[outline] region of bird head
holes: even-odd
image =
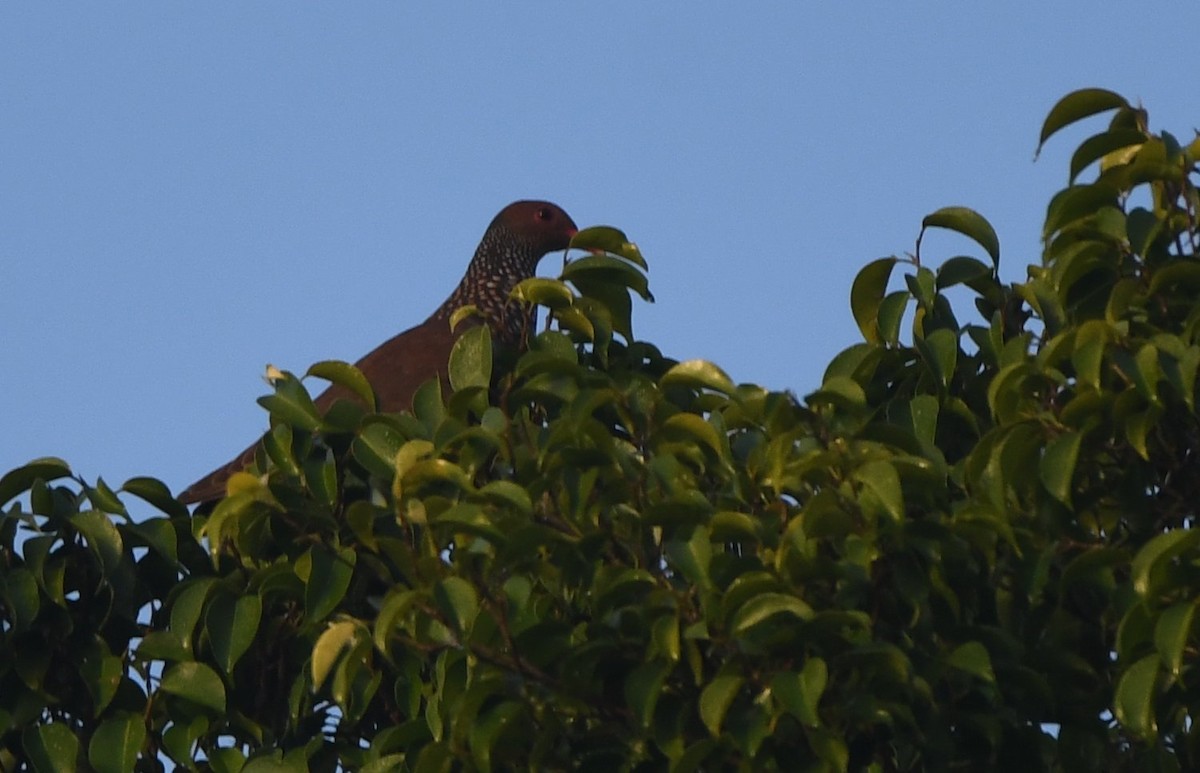
[[[489,228],[500,227],[509,232],[512,238],[524,244],[538,258],[550,252],[566,249],[578,229],[571,217],[561,208],[547,201],[525,200],[512,203],[499,212]]]

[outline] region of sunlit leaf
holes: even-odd
[[[1157,690],[1159,666],[1159,658],[1156,653],[1144,657],[1125,670],[1117,684],[1113,708],[1113,712],[1117,720],[1136,737],[1147,738],[1156,733],[1157,721],[1152,703]]]
[[[745,680],[740,674],[732,673],[726,673],[715,677],[701,692],[699,704],[700,715],[705,726],[713,736],[719,736],[727,712],[734,699],[740,690]]]
[[[490,331],[487,326],[478,326],[466,331],[457,337],[450,354],[449,369],[449,377],[452,388],[457,391],[473,387],[487,388],[491,383],[492,361],[492,343]]]
[[[335,360],[327,360],[316,363],[309,367],[306,376],[313,376],[324,379],[347,390],[360,399],[371,411],[375,411],[377,403],[373,389],[363,373],[354,366],[344,362]]]

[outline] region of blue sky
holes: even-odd
[[[240,450],[267,426],[257,403],[267,362],[300,373],[318,359],[354,360],[391,335],[421,321],[453,289],[490,217],[514,198],[547,198],[562,204],[579,224],[622,227],[647,255],[656,304],[635,306],[635,332],[676,358],[710,358],[739,380],[804,394],[816,388],[831,356],[858,339],[847,301],[852,278],[866,261],[912,250],[922,216],[944,205],[969,205],[989,218],[1000,234],[1004,278],[1017,281],[1040,256],[1039,231],[1047,199],[1066,182],[1066,159],[1087,129],[1056,137],[1036,164],[1033,157],[1040,122],[1059,96],[1086,85],[1112,88],[1150,108],[1152,125],[1188,138],[1200,115],[1186,50],[1200,17],[1196,2],[1160,4],[1153,15],[1121,3],[974,3],[680,3],[297,3],[0,3],[0,473],[40,455],[61,455],[82,475],[118,485],[132,475],[153,475],[177,490]],[[973,247],[947,233],[927,238],[922,254],[936,262]]]

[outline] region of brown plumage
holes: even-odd
[[[508,300],[509,293],[517,283],[532,276],[540,259],[549,252],[566,249],[577,229],[571,218],[560,207],[545,201],[518,201],[504,208],[490,223],[458,287],[424,322],[389,339],[356,363],[376,392],[381,412],[396,412],[410,409],[417,388],[436,376],[445,380],[450,351],[458,335],[483,320],[491,327],[495,341],[516,347],[531,319],[530,314]],[[188,487],[178,497],[185,504],[209,501],[223,497],[229,476],[252,463],[257,442],[234,459]],[[323,413],[338,399],[352,399],[349,392],[337,386],[326,389],[314,402]],[[481,314],[464,319],[451,332],[449,321],[456,309],[473,304]]]

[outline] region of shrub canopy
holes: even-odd
[[[640,252],[615,228],[586,229],[575,245],[605,251],[567,264],[560,279],[530,279],[517,294],[548,309],[552,324],[519,356],[493,350],[483,328],[462,337],[451,360],[452,395],[429,383],[410,414],[380,415],[343,403],[321,416],[296,376],[277,372],[257,474],[239,474],[214,509],[189,514],[156,479],[134,478],[117,489],[77,478],[62,460],[40,459],[0,477],[0,770],[179,768],[221,771],[291,770],[714,769],[1200,769],[1197,601],[1200,596],[1200,531],[1193,528],[1200,487],[1196,384],[1200,355],[1197,164],[1200,143],[1150,131],[1146,112],[1113,92],[1091,89],[1070,93],[1047,116],[1040,142],[1083,117],[1109,112],[1108,128],[1082,142],[1071,159],[1067,185],[1048,204],[1042,258],[1019,283],[999,281],[1000,240],[981,214],[955,206],[928,215],[920,229],[952,229],[974,240],[975,256],[891,256],[865,265],[849,292],[862,338],[830,362],[819,389],[803,399],[732,380],[707,361],[675,362],[632,334],[632,298],[650,298]],[[370,385],[350,365],[323,362],[308,371],[372,400]]]

